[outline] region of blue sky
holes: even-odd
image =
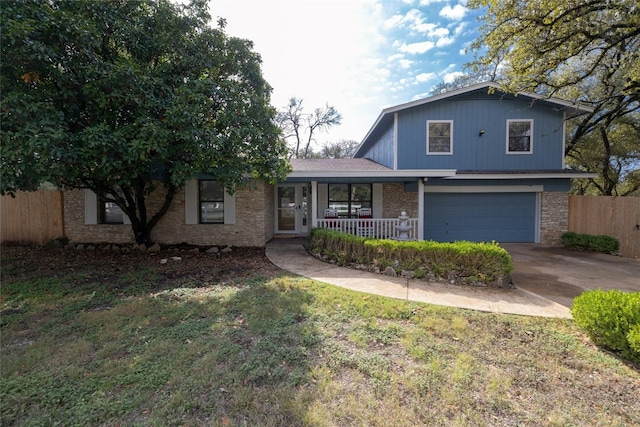
[[[209,0],[212,17],[224,17],[227,21],[227,34],[252,40],[256,51],[262,55],[264,76],[273,88],[272,103],[276,108],[282,108],[292,96],[302,98],[307,111],[328,104],[333,105],[343,116],[343,124],[317,136],[318,143],[343,139],[362,140],[383,108],[425,97],[436,83],[449,80],[462,71],[462,65],[472,59],[471,54],[465,54],[465,49],[478,35],[478,12],[467,9],[464,1],[426,0]]]

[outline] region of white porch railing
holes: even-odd
[[[317,220],[317,227],[329,229],[365,237],[371,237],[379,239],[387,239],[397,237],[400,233],[394,228],[400,225],[399,218],[389,218],[375,219],[377,218],[355,219],[326,218]],[[412,227],[408,232],[409,239],[418,240],[418,218],[409,218],[405,224]]]

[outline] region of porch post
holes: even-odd
[[[425,197],[424,188],[424,181],[420,178],[418,181],[418,233],[417,240],[424,240],[424,214],[425,216],[424,207],[424,195]]]
[[[311,206],[311,224],[313,228],[317,228],[318,218],[318,194],[317,181],[311,181],[311,197],[312,201]]]

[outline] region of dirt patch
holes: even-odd
[[[71,274],[78,277],[84,277],[86,281],[102,283],[106,286],[112,285],[114,277],[121,277],[127,274],[152,274],[158,276],[155,282],[159,288],[182,279],[191,279],[195,277],[212,283],[237,280],[251,276],[260,275],[264,277],[274,277],[282,271],[266,258],[263,248],[234,248],[229,252],[208,253],[202,252],[194,252],[192,248],[181,250],[176,248],[156,253],[143,253],[136,251],[127,252],[97,249],[86,249],[82,250],[27,246],[8,246],[4,245],[0,248],[2,257],[1,282],[27,280],[31,278],[67,276]]]

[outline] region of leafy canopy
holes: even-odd
[[[594,112],[583,116],[570,124],[565,152],[577,167],[600,173],[601,190],[605,195],[617,194],[616,183],[619,178],[623,180],[637,173],[638,142],[627,143],[638,127],[638,111],[640,107],[640,6],[636,0],[535,0],[469,0],[468,7],[485,10],[482,20],[481,34],[472,47],[478,57],[470,64],[477,72],[500,62],[500,83],[508,90],[514,92],[525,91],[541,93],[587,104],[594,108]],[[634,183],[626,182],[627,193],[638,187]],[[620,134],[620,129],[630,129],[629,137]]]
[[[528,90],[542,87],[553,95],[558,90],[594,78],[607,77],[611,80],[618,75],[622,83],[621,94],[637,101],[640,97],[640,7],[636,0],[591,0],[587,1],[545,0],[530,1],[522,0],[470,0],[468,6],[472,8],[487,8],[487,12],[482,19],[481,37],[474,43],[473,48],[484,55],[476,63],[488,66],[499,57],[506,65],[506,82],[517,89]]]
[[[227,36],[223,19],[215,29],[209,26],[210,17],[204,0],[195,0],[186,5],[163,0],[27,0],[23,1],[4,1],[1,8],[2,58],[0,77],[2,138],[0,173],[3,193],[23,189],[31,190],[45,180],[70,188],[88,188],[99,194],[109,195],[134,222],[147,223],[145,198],[160,183],[167,193],[164,212],[175,191],[199,173],[209,173],[230,191],[256,177],[273,183],[287,173],[286,148],[279,138],[280,130],[274,123],[275,111],[270,105],[270,87],[261,75],[261,60],[250,41]]]

